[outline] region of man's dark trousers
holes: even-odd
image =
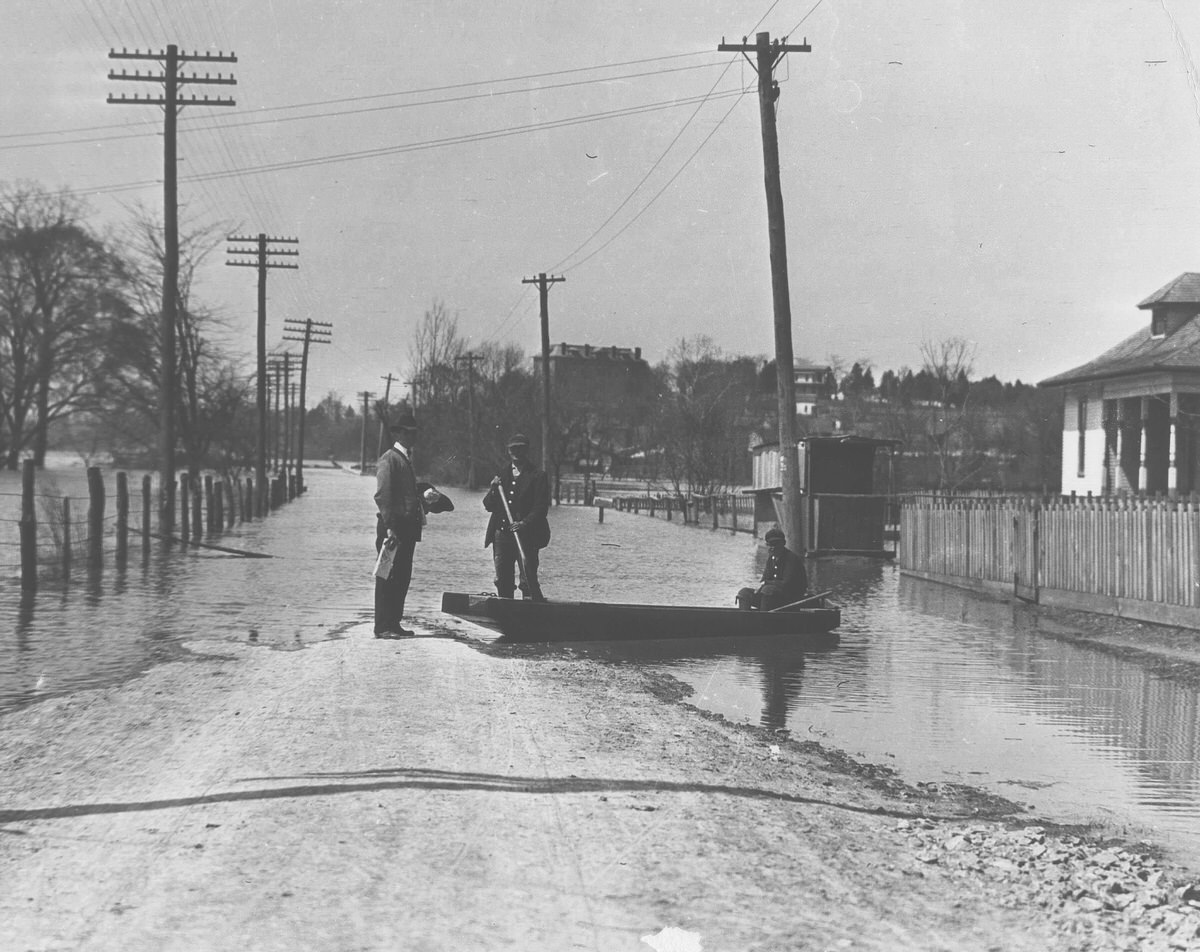
[[[512,532],[505,531],[497,533],[493,545],[493,553],[495,572],[495,582],[498,595],[505,598],[512,598],[517,587],[516,576],[516,563],[520,552]],[[538,580],[538,571],[540,563],[540,553],[538,549],[526,547],[524,551],[526,580],[527,584],[523,589],[524,597],[540,598],[542,594]]]
[[[388,579],[375,578],[375,631],[400,628],[404,611],[405,603],[412,576],[416,539],[398,540],[392,572]],[[386,530],[380,521],[377,527],[376,552],[380,549],[386,536]]]

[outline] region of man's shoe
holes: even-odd
[[[398,626],[394,631],[392,637],[398,639],[400,638],[415,637],[415,632],[411,630]]]
[[[394,631],[389,629],[377,630],[374,633],[374,637],[378,639],[397,639],[401,636]]]

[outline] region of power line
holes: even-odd
[[[664,101],[586,115],[441,138],[378,148],[247,167],[209,174],[181,176],[180,180],[186,182],[209,181],[238,176],[299,169],[473,143],[523,134],[558,129],[593,122],[639,115],[719,99],[744,95],[744,89],[735,89],[715,94]],[[73,194],[105,194],[139,189],[157,185],[158,181],[146,180],[138,182],[69,190]]]
[[[713,84],[707,97],[699,104],[647,172],[609,216],[576,248],[553,266],[552,270],[563,269],[565,263],[581,251],[608,225],[642,187],[676,144],[710,98],[715,98],[713,94],[736,58],[730,58]],[[596,255],[610,244],[634,223],[657,199],[688,165],[732,112],[740,100],[740,96],[731,108],[680,168],[637,214],[601,246],[571,267],[577,267]],[[752,29],[757,29],[781,0],[774,0]]]
[[[529,74],[520,76],[437,86],[258,108],[250,114],[258,116],[268,113],[369,101],[400,96],[413,96],[495,84],[499,84],[620,67],[696,55],[711,55],[711,50],[565,70]],[[231,128],[312,118],[322,118],[388,109],[457,102],[486,97],[531,92],[654,76],[718,66],[720,62],[605,77],[539,87],[534,89],[488,90],[472,95],[388,106],[287,118],[263,119],[207,125],[202,128]],[[0,140],[42,136],[73,135],[77,133],[129,128],[131,124],[114,123],[34,132],[0,134]],[[148,132],[68,140],[72,143],[92,143],[155,134]],[[26,145],[0,146],[4,149],[37,146],[39,142]]]

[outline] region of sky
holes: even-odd
[[[237,86],[195,89],[236,98],[236,108],[185,107],[179,120],[179,190],[182,226],[298,238],[299,268],[268,275],[268,344],[282,351],[284,319],[329,321],[333,340],[310,355],[309,403],[331,390],[349,399],[363,390],[399,397],[413,372],[413,335],[436,301],[455,317],[466,347],[515,344],[531,357],[541,349],[538,294],[526,277],[562,276],[549,292],[550,341],[635,348],[657,364],[682,340],[707,335],[726,355],[774,356],[774,326],[760,119],[752,64],[717,47],[763,31],[812,48],[781,59],[777,113],[794,353],[810,361],[920,369],[923,348],[960,337],[974,347],[973,376],[1035,382],[1090,360],[1146,322],[1136,303],[1200,261],[1200,89],[1193,49],[1200,49],[1200,7],[1175,0],[974,3],[966,0],[607,0],[603,3],[451,0],[2,0],[5,25],[0,34],[0,181],[29,180],[85,198],[97,228],[119,228],[139,205],[162,215],[162,113],[157,107],[107,104],[107,95],[160,92],[161,85],[112,81],[107,72],[148,65],[108,59],[110,49],[234,51],[239,61],[199,69],[234,74]],[[257,301],[254,270],[229,267],[223,242],[202,267],[193,293],[225,321],[227,345],[252,364]]]

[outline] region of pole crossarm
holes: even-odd
[[[185,84],[230,86],[238,84],[233,74],[183,73],[177,68],[184,63],[237,63],[237,57],[233,54],[183,53],[170,47],[160,52],[135,50],[131,53],[126,48],[119,52],[110,49],[109,58],[116,60],[147,60],[161,63],[164,69],[161,73],[121,70],[109,70],[108,79],[113,81],[150,82],[172,87],[162,95],[147,94],[119,95],[109,94],[106,101],[110,104],[173,106],[177,109],[191,105],[222,106],[236,106],[236,101],[230,97],[213,97],[193,94],[188,96],[178,94],[177,88]]]
[[[770,42],[767,48],[766,64],[772,71],[785,54],[789,52],[811,52],[811,48],[807,43],[806,37],[802,44],[787,44],[787,36]],[[727,44],[723,37],[721,42],[718,46],[718,51],[731,52],[740,52],[757,73],[760,63],[750,58],[749,53],[759,53],[764,48],[758,43],[747,43],[748,37],[743,37],[743,42],[739,44]]]
[[[228,55],[221,51],[216,54],[197,52],[177,51],[175,55],[178,62],[223,62],[234,63],[238,62],[236,55],[232,50]],[[128,60],[146,60],[163,61],[169,56],[169,50],[153,51],[136,49],[132,53],[124,47],[119,53],[114,49],[110,51],[108,55],[110,59]]]
[[[294,237],[279,237],[263,235],[244,236],[229,235],[226,240],[230,242],[251,243],[257,243],[260,239],[264,240],[269,244],[299,244],[299,239]]]

